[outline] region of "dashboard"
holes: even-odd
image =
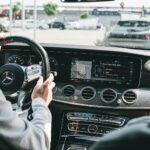
[[[122,87],[126,86],[129,87],[138,87],[140,74],[141,72],[141,59],[139,58],[135,58],[127,56],[102,54],[93,55],[89,55],[86,53],[78,53],[74,54],[70,53],[57,51],[58,52],[54,52],[50,51],[52,52],[48,52],[51,71],[52,73],[55,72],[58,76],[55,81],[63,82],[87,84],[93,84],[101,86],[106,85],[112,85],[116,86],[118,85]],[[23,53],[17,50],[15,51],[11,51],[5,52],[4,57],[4,61],[3,59],[4,64],[11,63],[16,63],[25,66],[27,66],[35,64],[41,64],[41,60],[40,59],[35,53],[31,53],[30,51],[23,52]]]
[[[150,80],[145,78],[149,77],[149,68],[144,66],[149,66],[149,56],[144,56],[141,52],[141,55],[134,53],[117,52],[117,51],[114,52],[110,50],[109,51],[95,50],[90,49],[90,50],[83,49],[75,50],[70,48],[62,49],[56,48],[50,49],[45,47],[49,56],[49,60],[50,64],[51,72],[58,76],[55,77],[56,86],[54,90],[54,100],[63,103],[92,107],[117,108],[146,108],[150,106],[147,101],[150,97],[148,93],[148,89],[150,86]],[[24,66],[27,66],[35,64],[41,64],[40,57],[34,52],[27,47],[23,46],[21,50],[18,46],[14,48],[4,47],[2,51],[3,58],[1,64],[11,63],[17,63]],[[144,92],[148,97],[142,98]]]

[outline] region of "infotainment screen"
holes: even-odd
[[[132,85],[138,81],[139,71],[137,73],[137,66],[140,66],[140,61],[136,59],[127,58],[121,57],[116,57],[104,56],[102,57],[97,58],[99,59],[84,60],[77,58],[73,58],[71,62],[71,81],[86,82],[86,83],[89,82],[100,84],[98,83],[104,84],[102,83],[110,84],[125,85],[129,86]]]
[[[72,60],[71,74],[71,78],[74,79],[91,79],[91,75],[92,63],[91,61],[86,61],[74,60],[73,62]]]

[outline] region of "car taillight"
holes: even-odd
[[[144,36],[148,39],[150,39],[150,34],[147,34]]]

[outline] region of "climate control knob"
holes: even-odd
[[[90,133],[95,134],[97,132],[98,128],[98,126],[93,124],[91,125],[89,125],[88,128],[88,133],[89,133],[92,134]]]

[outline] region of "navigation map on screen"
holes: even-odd
[[[71,73],[71,78],[74,79],[91,79],[91,75],[92,63],[91,61],[86,61],[74,60],[73,62],[72,60]]]

